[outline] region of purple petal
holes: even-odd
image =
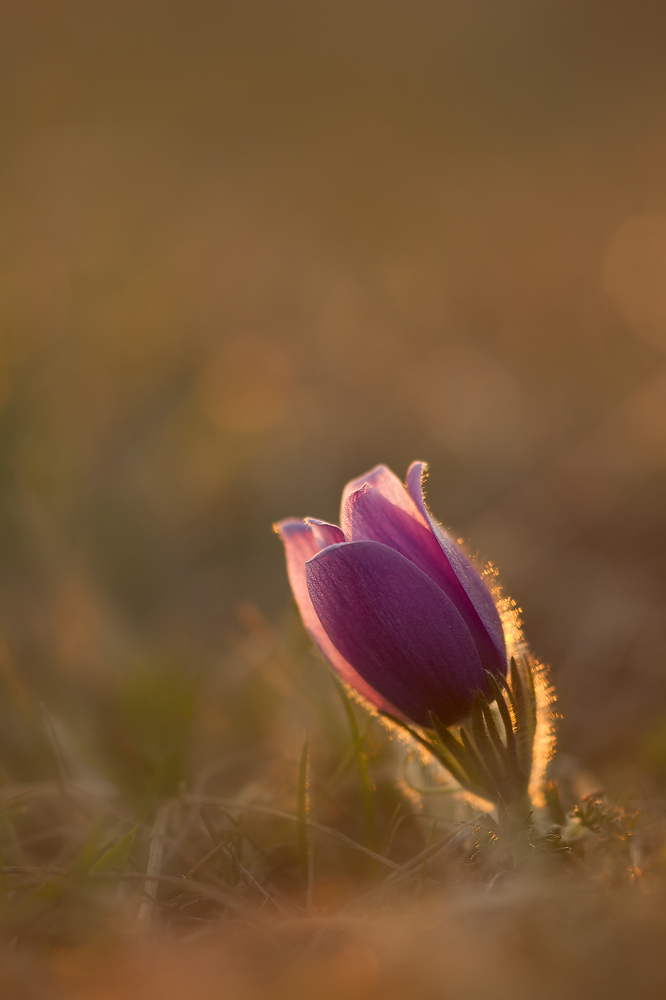
[[[406,481],[406,486],[412,500],[419,510],[426,522],[430,524],[431,517],[425,503],[424,495],[423,484],[427,476],[427,463],[420,461],[415,461],[410,464],[407,472]]]
[[[341,505],[341,525],[344,531],[343,517],[347,498],[366,484],[372,486],[389,501],[417,520],[422,521],[424,525],[428,524],[427,518],[414,503],[403,483],[399,479],[387,466],[380,464],[365,474],[349,481],[343,489]]]
[[[443,556],[441,548],[431,529],[390,501],[376,489],[367,484],[348,496],[343,509],[341,521],[346,538],[353,542],[367,540],[380,542],[399,552],[416,565],[448,594],[451,584],[457,586],[457,580],[448,562]]]
[[[306,565],[306,580],[312,604],[326,633],[340,653],[372,687],[419,724],[430,725],[430,711],[435,712],[445,724],[451,724],[469,713],[474,690],[486,688],[485,677],[477,649],[466,625],[453,603],[435,582],[402,554],[374,540],[332,545],[312,558]]]
[[[306,518],[305,522],[311,529],[319,550],[328,546],[328,545],[340,543],[345,541],[344,533],[339,527],[317,519],[311,518]]]
[[[426,527],[389,501],[376,490],[366,485],[348,497],[344,507],[342,520],[345,536],[352,541],[373,540],[386,544],[406,557],[426,573],[451,599],[462,616],[476,644],[484,666],[489,669],[505,672],[506,655],[498,655],[493,636],[461,581],[455,569],[464,558],[455,544],[449,540],[450,556],[431,527]],[[492,611],[496,614],[493,598],[474,569],[468,564],[469,569],[483,591],[481,596],[489,599]],[[501,626],[497,615],[497,623],[501,635]]]
[[[330,538],[338,542],[343,533],[335,526],[319,521],[309,524],[297,519],[286,519],[276,524],[274,528],[284,543],[289,581],[305,627],[320,650],[342,679],[353,687],[368,701],[379,709],[395,714],[402,714],[370,686],[356,671],[333,644],[324,630],[310,599],[305,576],[306,562],[330,544],[326,539]]]
[[[414,503],[425,518],[464,594],[478,617],[479,624],[489,638],[492,645],[492,651],[484,650],[482,656],[488,668],[506,673],[506,646],[500,617],[492,595],[483,579],[455,541],[450,536],[434,519],[426,506],[423,491],[423,482],[428,469],[425,462],[413,462],[407,471],[407,488]],[[492,662],[487,662],[487,652],[491,652]],[[478,627],[471,632],[476,636],[479,631]],[[466,621],[470,624],[469,616],[465,615]]]

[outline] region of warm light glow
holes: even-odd
[[[603,273],[608,292],[620,315],[637,335],[653,346],[666,351],[666,214],[646,214],[632,217],[621,226],[612,238],[606,253]]]

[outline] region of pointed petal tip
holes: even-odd
[[[424,490],[424,484],[428,474],[428,466],[426,462],[418,461],[414,461],[410,465],[407,471],[406,482],[407,489],[412,501],[416,506],[428,526],[432,529],[432,521],[425,503]]]
[[[411,473],[417,469],[419,469],[421,476],[424,477],[428,475],[429,467],[427,462],[420,460],[414,460],[408,468],[407,473],[407,477],[409,477]]]
[[[303,519],[293,518],[286,518],[273,523],[272,527],[274,532],[282,539],[296,531],[309,531],[308,525]]]
[[[306,518],[305,523],[312,533],[320,549],[322,549],[333,544],[346,542],[344,533],[340,527],[318,519],[312,518]]]
[[[379,464],[367,473],[348,482],[343,490],[341,506],[341,526],[348,537],[348,523],[350,510],[349,501],[353,496],[362,495],[362,491],[367,487],[378,491],[388,501],[413,517],[424,520],[427,525],[427,519],[418,505],[410,495],[409,484],[406,486],[390,468],[383,464]]]

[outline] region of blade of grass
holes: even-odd
[[[100,852],[100,841],[102,837],[102,819],[99,815],[95,821],[91,831],[84,845],[75,867],[79,872],[83,873],[89,871]]]
[[[323,785],[323,789],[326,794],[330,794],[338,782],[344,775],[349,767],[354,763],[354,746],[351,742],[349,746],[335,770]],[[372,717],[368,716],[366,723],[360,730],[361,739],[364,741],[368,733]]]
[[[336,678],[333,678],[340,695],[347,717],[351,734],[354,757],[360,780],[362,804],[366,827],[367,845],[372,851],[377,851],[377,839],[373,792],[373,788],[370,780],[364,746],[364,740],[360,733],[350,700],[344,688]]]
[[[192,866],[184,877],[189,878],[213,857],[217,854],[223,854],[225,846],[221,841],[216,844],[198,861]]]
[[[55,726],[45,704],[42,702],[40,706],[46,732],[52,748],[57,765],[58,781],[62,791],[65,792],[65,787],[69,782],[69,776]]]
[[[391,848],[394,835],[399,826],[403,805],[402,801],[397,804],[390,822],[385,851],[385,855],[388,856]]]
[[[56,762],[58,775],[57,780],[57,785],[59,792],[77,811],[88,819],[94,818],[89,813],[81,804],[74,793],[79,791],[71,780],[66,766],[64,757],[54,722],[43,701],[40,707],[46,733],[52,748]]]
[[[264,904],[270,902],[282,913],[287,912],[283,906],[261,885],[241,863],[231,843],[228,848],[222,847],[228,854],[237,870],[239,876],[244,883],[262,897]]]
[[[298,816],[276,809],[256,803],[238,803],[233,800],[210,795],[184,795],[183,801],[190,804],[196,804],[223,805],[229,808],[237,808],[259,813],[298,823]],[[372,858],[393,869],[399,869],[400,865],[360,844],[339,831],[308,819],[307,825],[310,829],[319,831],[343,844]]]
[[[155,882],[160,883],[200,895],[224,906],[255,922],[261,922],[261,914],[256,908],[242,901],[228,888],[185,878],[184,876],[172,876],[159,874],[152,876]],[[145,874],[141,872],[128,872],[120,873],[99,872],[90,874],[96,877],[123,880],[133,880],[140,881],[145,878]]]
[[[212,821],[205,806],[201,805],[199,809],[199,813],[213,844],[218,845],[222,842],[216,831]]]
[[[96,873],[116,870],[122,872],[124,870],[134,843],[138,827],[135,826],[105,852],[101,856],[90,869],[91,872]]]
[[[419,894],[422,895],[425,889],[427,872],[428,855],[425,855],[422,862],[421,871],[421,876],[419,884]],[[436,816],[433,820],[429,831],[424,850],[426,851],[431,847],[435,832],[438,824],[439,818]]]
[[[233,884],[232,871],[237,873],[235,867],[230,861],[230,855],[223,840],[218,834],[212,820],[209,815],[206,806],[202,805],[199,809],[199,814],[214,845],[213,849],[199,862],[190,870],[187,877],[190,877],[193,872],[210,857],[217,852],[220,852],[225,864],[227,880]],[[239,825],[235,819],[229,814],[232,820],[236,829]]]
[[[169,801],[158,808],[156,816],[150,843],[144,891],[144,898],[138,913],[138,921],[152,922],[158,888],[158,882],[155,876],[159,876],[161,872],[165,841],[171,805]]]
[[[462,828],[454,832],[425,848],[409,861],[402,865],[396,865],[394,870],[385,879],[374,886],[365,894],[349,903],[341,912],[346,913],[355,909],[358,905],[366,903],[375,898],[388,888],[393,888],[406,879],[414,876],[424,863],[428,863],[443,853],[445,856],[454,852],[470,835],[472,828],[472,824],[465,824]]]
[[[300,757],[298,776],[297,803],[298,827],[298,845],[302,874],[307,887],[307,897],[310,902],[312,891],[311,887],[312,879],[310,856],[310,840],[308,826],[310,815],[309,777],[309,735],[306,734]]]

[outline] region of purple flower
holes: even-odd
[[[275,526],[285,545],[289,580],[307,630],[339,675],[378,709],[430,727],[433,712],[445,726],[460,720],[470,712],[475,691],[488,692],[486,671],[506,675],[506,649],[500,616],[486,583],[453,539],[431,518],[423,497],[422,485],[425,463],[415,462],[408,468],[406,488],[388,467],[380,465],[346,485],[342,498],[340,527],[310,518],[284,520]]]

